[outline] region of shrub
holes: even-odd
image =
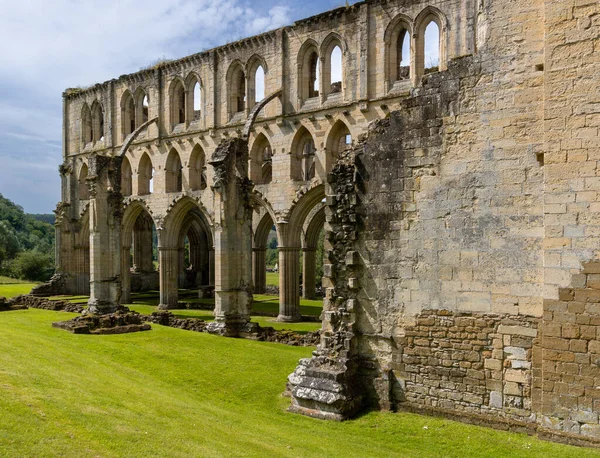
[[[6,270],[8,274],[13,277],[33,281],[48,281],[54,273],[54,263],[51,255],[32,250],[19,253],[16,258],[8,263]]]

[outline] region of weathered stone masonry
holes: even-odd
[[[324,224],[327,236],[322,340],[312,359],[303,360],[290,378],[292,410],[325,418],[345,419],[367,405],[445,413],[563,436],[567,440],[600,439],[600,377],[598,373],[598,261],[600,257],[600,5],[590,0],[466,0],[398,1],[370,0],[301,21],[284,28],[65,95],[63,199],[58,208],[58,266],[67,291],[84,293],[91,279],[98,309],[112,307],[131,290],[131,276],[155,281],[142,248],[153,223],[159,235],[161,307],[168,308],[177,304],[177,287],[186,282],[205,291],[215,287],[219,319],[214,331],[229,335],[245,331],[250,293],[264,291],[264,251],[270,226],[276,225],[280,246],[280,320],[299,318],[299,258],[313,264],[314,239]],[[94,205],[94,156],[118,157],[122,148],[121,184],[100,191],[108,195],[124,194],[120,204]],[[425,71],[424,30],[432,21],[440,28],[440,68]],[[265,70],[266,96],[274,96],[266,106],[257,108],[254,80],[259,65]],[[331,81],[331,55],[337,45],[342,51],[342,82]],[[183,271],[183,240],[190,241],[191,270]],[[410,40],[410,65],[400,64],[402,41]],[[194,85],[201,84],[201,110],[195,110]],[[128,145],[132,130],[155,119]],[[248,151],[247,169],[234,159]],[[100,222],[92,217],[98,209],[108,212]],[[124,261],[133,246],[134,266]],[[310,298],[312,286],[305,280],[304,294]],[[250,136],[246,145],[230,140]],[[315,91],[317,61],[320,89]],[[244,121],[260,111],[253,124]]]

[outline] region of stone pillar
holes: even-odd
[[[279,284],[280,292],[279,296],[280,300],[279,314],[276,321],[291,322],[301,321],[299,297],[300,297],[299,286],[299,272],[300,248],[296,247],[279,247]]]
[[[316,248],[303,248],[303,278],[302,297],[308,299],[316,299],[316,284],[315,280],[316,270]]]
[[[253,274],[254,294],[264,294],[266,291],[266,248],[253,248]]]
[[[121,298],[121,258],[122,250],[121,241],[122,197],[120,190],[120,177],[121,158],[95,155],[89,157],[89,174],[87,179],[90,192],[90,208],[89,213],[90,225],[90,296],[87,313],[101,314],[112,313],[117,309]]]
[[[159,245],[159,268],[160,290],[160,302],[158,308],[161,310],[169,310],[177,307],[178,303],[178,276],[179,254],[179,249],[175,248],[163,247]]]
[[[178,255],[178,265],[177,269],[178,279],[178,284],[179,288],[185,288],[186,280],[185,256],[185,248],[179,248]]]
[[[209,251],[209,285],[214,287],[215,283],[215,251],[212,247]]]
[[[121,285],[122,287],[121,300],[121,304],[131,304],[131,270],[130,272],[131,264],[131,247],[123,247],[121,257],[122,261],[122,265],[121,269],[122,277]]]
[[[240,139],[231,139],[222,142],[214,153],[210,162],[215,171],[215,180],[213,184],[215,217],[215,321],[208,325],[208,332],[229,336],[236,336],[250,329],[248,312],[252,299],[252,209],[249,198],[253,183],[248,179],[248,143]]]

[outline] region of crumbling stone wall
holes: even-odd
[[[600,262],[585,263],[582,273],[573,276],[572,287],[560,289],[558,300],[548,299],[544,301],[544,313],[540,327],[539,349],[537,349],[534,384],[537,389],[541,390],[540,403],[540,422],[543,427],[564,432],[600,438],[600,391],[597,385],[600,378]]]

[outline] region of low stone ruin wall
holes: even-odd
[[[312,332],[305,334],[300,334],[290,330],[276,330],[271,327],[261,327],[257,325],[253,327],[253,331],[242,336],[242,337],[254,340],[278,343],[293,346],[299,346],[308,347],[315,346],[319,343],[320,337],[320,331]],[[161,325],[197,332],[209,332],[208,327],[208,322],[200,319],[191,318],[187,319],[177,318],[171,313],[166,311],[164,312],[155,312],[150,316],[143,316],[147,321]]]
[[[401,361],[396,375],[404,382],[405,386],[399,396],[407,406],[433,408],[442,411],[492,415],[524,422],[532,422],[535,418],[532,409],[532,351],[538,332],[538,319],[530,317],[487,314],[456,313],[440,310],[436,311],[426,311],[418,317],[416,325],[407,328],[405,335],[400,341],[401,351]]]
[[[74,304],[67,301],[60,300],[56,301],[50,300],[44,297],[39,297],[31,295],[22,295],[9,299],[7,302],[12,305],[19,306],[23,306],[26,308],[32,308],[56,311],[62,311],[72,313],[80,313],[84,311],[84,307],[78,304]]]

